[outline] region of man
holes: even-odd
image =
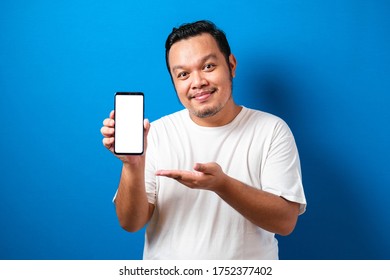
[[[157,120],[151,124],[146,120],[144,124],[147,149],[143,156],[118,156],[123,163],[122,173],[115,201],[117,215],[122,227],[128,231],[134,232],[148,224],[145,238],[144,259],[278,259],[278,247],[275,234],[288,235],[293,231],[299,214],[305,212],[306,202],[302,185],[299,158],[294,138],[287,125],[276,116],[239,106],[234,101],[232,94],[232,80],[235,76],[237,62],[229,47],[225,34],[209,21],[199,21],[173,29],[166,42],[166,63],[177,94],[185,109]],[[104,120],[102,130],[104,146],[113,152],[114,138],[114,112],[110,112],[110,118]]]

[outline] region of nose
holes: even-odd
[[[192,73],[192,89],[198,89],[203,87],[207,85],[208,82],[207,81],[204,76],[202,72],[196,71]]]

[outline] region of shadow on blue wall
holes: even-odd
[[[289,125],[295,136],[300,154],[305,191],[308,203],[307,211],[299,219],[296,229],[290,236],[284,237],[277,236],[280,246],[280,259],[389,259],[388,240],[379,240],[375,236],[375,227],[372,223],[373,218],[368,215],[367,207],[357,195],[348,191],[366,189],[364,183],[357,179],[349,163],[339,155],[332,152],[332,145],[337,145],[337,139],[333,135],[341,133],[324,130],[315,126],[322,125],[317,119],[315,112],[320,112],[324,105],[316,107],[316,102],[312,100],[315,93],[311,84],[305,78],[302,73],[297,73],[300,66],[290,62],[267,61],[264,57],[260,57],[254,67],[261,71],[254,71],[254,75],[248,78],[247,83],[250,89],[251,107],[272,113],[284,119]],[[334,113],[338,113],[336,107]]]

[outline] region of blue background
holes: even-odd
[[[141,259],[143,246],[143,231],[133,234],[123,231],[119,226],[111,200],[117,187],[121,164],[101,144],[100,126],[113,106],[114,91],[144,91],[146,96],[146,115],[151,121],[182,108],[173,89],[164,61],[164,42],[173,25],[205,18],[212,20],[226,32],[238,62],[237,76],[234,81],[234,96],[239,104],[273,113],[283,118],[293,130],[300,153],[308,205],[307,212],[301,216],[295,231],[289,237],[279,237],[281,259],[390,259],[390,223],[389,216],[390,178],[389,157],[390,129],[388,123],[390,119],[390,5],[388,1],[330,0],[306,1],[301,0],[225,1],[87,1],[9,0],[0,2],[0,147],[1,151],[0,196],[0,259]]]

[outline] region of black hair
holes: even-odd
[[[210,34],[216,41],[219,48],[226,60],[229,66],[229,59],[231,52],[231,50],[225,34],[222,30],[218,28],[213,22],[206,20],[203,20],[184,24],[177,28],[173,28],[166,41],[165,46],[166,51],[165,52],[166,64],[169,74],[170,72],[170,66],[168,60],[169,52],[173,44],[181,40],[187,39],[193,37],[206,33]]]

